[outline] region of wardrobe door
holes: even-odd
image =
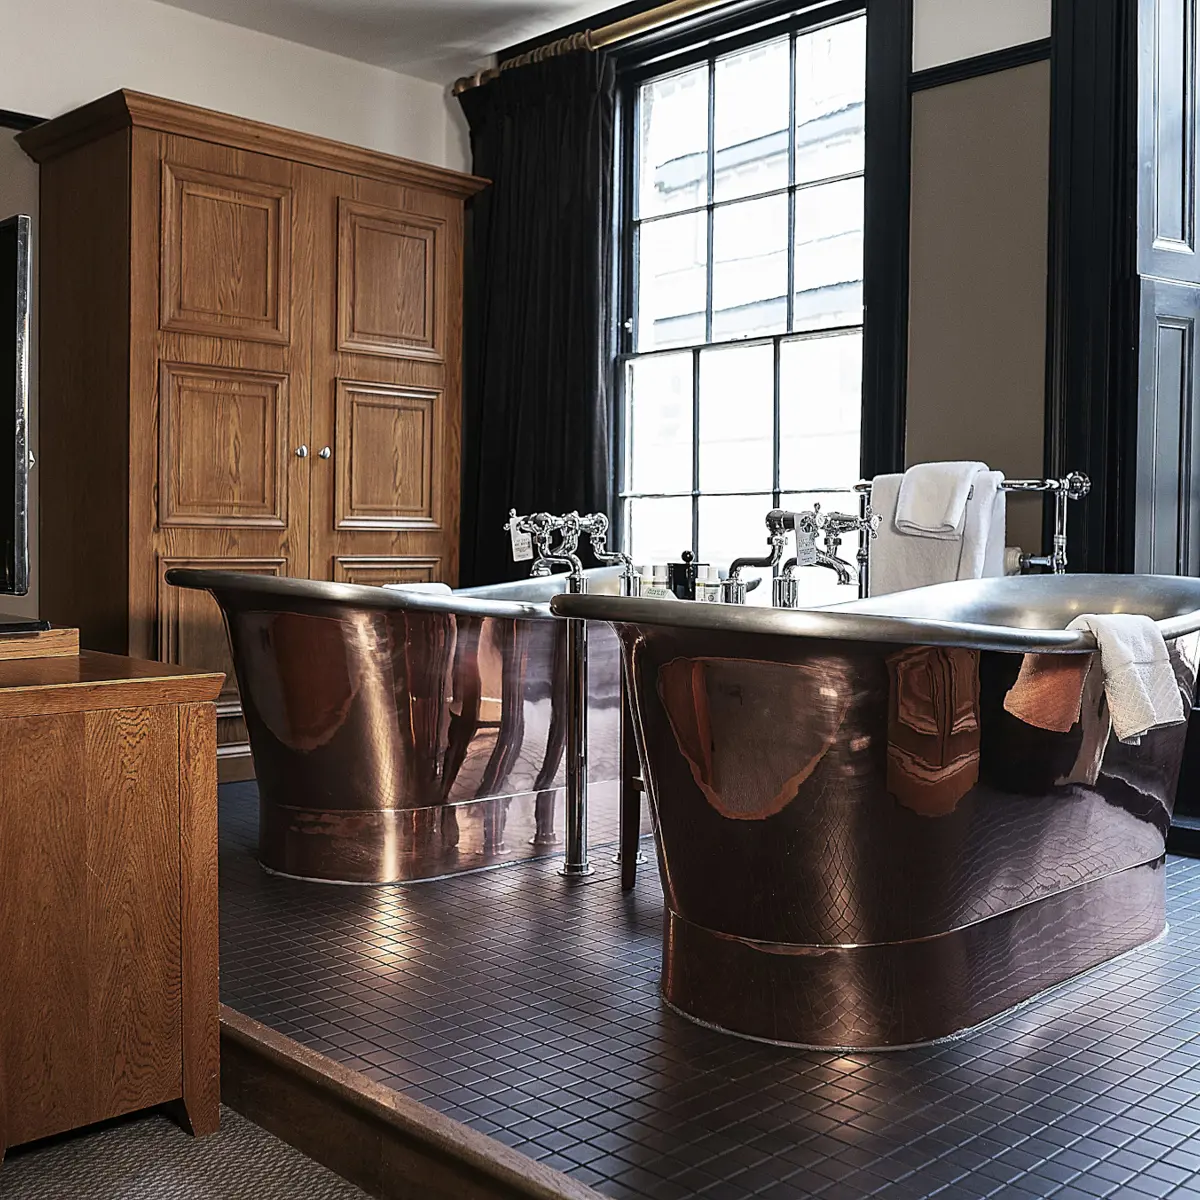
[[[217,605],[206,593],[177,590],[164,582],[167,569],[189,567],[304,576],[308,572],[309,404],[310,313],[304,298],[311,285],[311,240],[298,231],[293,163],[184,137],[135,129],[133,200],[133,329],[131,393],[131,653],[200,669],[225,671],[227,682],[218,703],[218,750],[229,778],[233,758],[249,768],[248,747],[225,629]]]
[[[313,577],[356,583],[432,580],[456,582],[459,511],[459,444],[461,369],[462,201],[433,192],[312,168],[302,168],[301,221],[318,230],[314,263],[312,440],[314,451],[310,487],[310,572]]]

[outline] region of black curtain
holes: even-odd
[[[461,585],[485,584],[526,574],[528,565],[514,567],[503,527],[508,511],[613,511],[610,305],[611,301],[615,89],[613,63],[601,54],[581,51],[505,72],[496,80],[460,95],[470,128],[474,172],[492,182],[473,202],[469,219],[464,339],[465,347]]]

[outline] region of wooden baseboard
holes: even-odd
[[[380,1200],[602,1200],[598,1192],[397,1092],[373,1081],[223,1005],[221,1013],[222,1098],[224,1103]]]
[[[253,759],[247,746],[244,750],[239,747],[233,752],[223,754],[218,749],[218,784],[252,780],[256,778]]]

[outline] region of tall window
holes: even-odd
[[[809,508],[814,500],[855,512],[853,497],[797,493],[852,485],[859,477],[861,406],[865,16],[855,16],[822,27],[804,29],[637,82],[631,138],[632,221],[625,231],[629,280],[622,373],[622,495],[625,544],[637,562],[672,561],[689,547],[703,561],[724,565],[765,545],[764,515],[772,507]],[[804,571],[809,598],[836,597],[831,572]],[[769,587],[760,587],[752,598],[769,603]]]

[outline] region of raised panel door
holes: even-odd
[[[228,683],[218,703],[218,741],[224,779],[247,774],[251,761],[223,625],[213,604],[165,585],[161,574],[169,564],[304,575],[308,564],[312,248],[314,235],[297,221],[296,166],[290,161],[188,137],[135,128],[133,136],[131,212],[130,505],[130,653],[227,673]]]
[[[455,583],[457,575],[460,475],[461,375],[462,204],[460,200],[420,189],[311,168],[302,168],[296,191],[300,225],[318,231],[314,253],[312,431],[309,564],[311,577],[369,582],[400,582],[414,577],[403,563],[420,562],[421,577]]]

